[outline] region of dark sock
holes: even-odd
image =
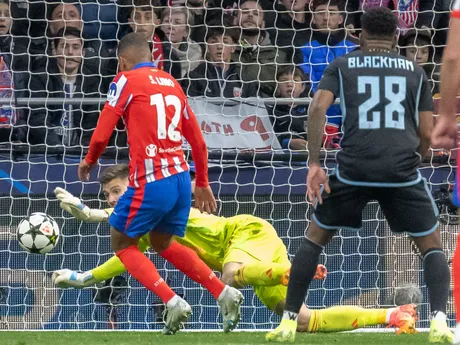
[[[294,258],[291,269],[288,286],[285,310],[286,311],[298,314],[302,305],[303,304],[311,281],[312,281],[316,271],[320,255],[324,247],[315,244],[307,238],[303,240],[301,245]]]
[[[428,291],[431,310],[432,313],[438,311],[446,313],[448,296],[449,296],[450,278],[450,273],[446,257],[442,249],[438,248],[433,248],[426,252],[423,258],[424,276]]]

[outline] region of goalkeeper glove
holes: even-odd
[[[60,207],[71,214],[77,219],[81,221],[96,222],[104,222],[108,220],[108,215],[106,211],[97,209],[90,209],[87,205],[83,204],[81,200],[65,190],[57,186],[54,191],[55,195],[60,201]]]
[[[77,288],[82,288],[87,287],[93,285],[97,283],[92,274],[91,271],[80,273],[66,269],[58,270],[52,273],[52,281],[57,287],[62,288],[70,288],[68,287]]]

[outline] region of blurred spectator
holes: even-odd
[[[10,99],[14,105],[14,95],[22,96],[21,91],[25,90],[25,86],[23,77],[23,73],[18,73],[12,69],[13,55],[11,54],[12,44],[12,38],[10,31],[12,23],[12,19],[10,15],[9,0],[0,0],[0,98]],[[0,143],[18,140],[18,131],[13,131],[13,126],[19,123],[21,119],[19,118],[22,113],[10,105],[5,104],[0,106]]]
[[[41,73],[33,74],[30,81],[31,97],[45,99],[54,98],[100,97],[101,90],[106,90],[108,86],[102,79],[100,75],[93,70],[88,70],[84,58],[83,40],[80,31],[70,25],[58,31],[52,43],[52,56],[46,69]],[[48,104],[41,105],[31,105],[31,112],[29,116],[29,144],[63,145],[69,146],[78,145],[88,146],[91,135],[97,123],[99,114],[99,107],[94,105],[60,105]]]
[[[360,17],[362,12],[375,7],[387,7],[394,11],[395,15],[398,17],[399,27],[404,33],[409,29],[414,27],[423,28],[436,28],[438,19],[435,15],[435,12],[440,12],[442,9],[442,0],[406,0],[402,1],[396,0],[347,0],[347,5],[346,10],[348,14],[346,22],[347,29],[354,31],[355,28],[361,28]]]
[[[193,24],[191,26],[190,39],[200,44],[204,44],[207,30],[211,23],[217,26],[225,26],[225,23],[229,21],[229,18],[232,14],[231,10],[234,6],[235,0],[169,0],[169,4],[173,6],[183,6],[185,5],[188,10],[190,16],[190,20]],[[184,5],[180,5],[181,1]]]
[[[295,49],[300,47],[305,41],[304,37],[310,33],[308,31],[311,27],[311,20],[312,18],[309,9],[310,0],[281,0],[281,3],[275,2],[274,10],[275,8],[274,14],[270,13],[266,15],[266,27],[270,35],[271,42],[286,53],[288,61],[292,63],[294,58]]]
[[[150,43],[152,47],[152,61],[156,64],[158,68],[171,74],[176,79],[181,79],[181,66],[180,61],[176,53],[172,50],[171,45],[168,41],[164,33],[160,28],[161,8],[159,7],[155,7],[158,3],[154,0],[132,0],[132,4],[128,21],[130,27],[132,31],[142,34]]]
[[[232,60],[241,63],[243,71],[243,77],[245,81],[258,81],[260,85],[259,95],[264,96],[273,97],[276,89],[276,77],[277,69],[287,62],[286,58],[286,54],[271,44],[268,33],[265,29],[264,12],[262,8],[257,0],[241,0],[236,19],[236,25],[241,28],[241,39],[237,48],[232,56]]]
[[[316,92],[320,80],[328,64],[336,58],[350,52],[356,48],[358,42],[356,38],[347,35],[346,31],[341,26],[343,19],[342,10],[340,0],[313,0],[311,8],[313,13],[312,28],[310,39],[300,50],[302,63],[300,65],[305,74],[309,74],[312,84],[312,91]],[[333,136],[337,134],[341,126],[341,111],[339,105],[333,105],[328,109],[327,116],[327,123],[326,130],[332,140]],[[329,147],[330,141],[328,141],[326,147]]]
[[[294,101],[290,104],[277,104],[272,110],[272,118],[273,128],[283,149],[300,150],[306,150],[307,140],[307,130],[308,108],[307,104],[296,104]],[[291,66],[285,66],[280,68],[277,74],[277,97],[284,98],[291,98],[295,99],[306,95],[306,79],[304,73],[299,67]]]
[[[51,38],[55,36],[59,30],[68,27],[66,26],[73,27],[81,31],[83,30],[83,22],[81,16],[81,8],[78,4],[74,3],[58,3],[53,6],[49,6],[48,27]]]
[[[181,61],[181,77],[195,69],[202,61],[202,50],[199,44],[189,39],[190,27],[193,23],[187,20],[189,16],[186,7],[178,7],[165,10],[162,16],[162,29],[171,44],[173,50]]]
[[[432,37],[429,31],[425,30],[419,30],[411,29],[405,35],[400,37],[399,45],[400,47],[400,53],[421,66],[425,71],[428,77],[433,94],[439,93],[439,80],[440,74],[439,67],[434,60],[434,49],[432,43]]]
[[[240,64],[231,62],[231,56],[234,51],[238,36],[233,30],[222,27],[210,27],[206,36],[207,50],[206,61],[201,64],[191,72],[183,79],[182,84],[185,93],[189,96],[223,97],[227,98],[240,97],[252,97],[257,95],[257,84],[251,83],[243,82],[242,77],[242,72]]]

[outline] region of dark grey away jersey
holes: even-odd
[[[421,179],[417,168],[420,163],[420,156],[417,151],[420,142],[418,134],[419,112],[433,110],[433,102],[431,92],[425,72],[415,63],[395,53],[356,51],[336,59],[326,68],[318,89],[331,91],[340,101],[343,116],[342,123],[343,137],[341,143],[342,150],[337,154],[337,177],[344,183],[367,186],[403,186],[417,183]]]

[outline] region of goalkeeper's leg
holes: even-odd
[[[298,317],[297,331],[302,332],[334,332],[347,331],[370,326],[379,325],[385,325],[396,328],[398,334],[403,333],[415,333],[415,323],[417,319],[417,314],[415,305],[410,304],[388,309],[369,309],[353,306],[337,306],[325,309],[317,310],[309,310],[303,304]],[[284,310],[281,307],[280,311]]]

